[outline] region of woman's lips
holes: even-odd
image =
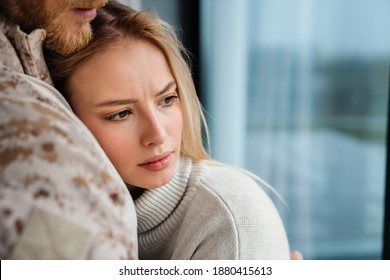
[[[166,152],[162,154],[152,157],[140,164],[137,165],[150,171],[158,171],[164,169],[169,166],[172,156],[173,152],[172,151],[170,152]]]
[[[88,20],[92,20],[96,15],[97,12],[96,9],[90,8],[92,9],[86,8],[76,8],[71,11],[77,16]]]

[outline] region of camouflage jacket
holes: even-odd
[[[42,43],[45,37],[45,30],[36,30],[29,34],[23,33],[18,26],[7,23],[0,16],[0,201],[0,259],[133,259],[137,257],[136,217],[133,202],[122,180],[92,135],[73,113],[61,94],[52,87],[51,80],[42,52]]]

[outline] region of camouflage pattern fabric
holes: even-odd
[[[51,86],[51,80],[42,53],[42,43],[45,37],[45,30],[36,30],[29,34],[23,33],[18,27],[7,23],[0,17],[0,209],[0,259],[137,259],[136,216],[132,200],[122,180],[92,135],[73,113],[61,94]]]

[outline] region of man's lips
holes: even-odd
[[[79,17],[81,17],[85,19],[92,19],[96,16],[97,12],[95,8],[75,8],[71,10],[73,11],[72,12]]]

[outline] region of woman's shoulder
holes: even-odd
[[[261,184],[261,178],[257,182],[248,171],[214,161],[205,161],[193,164],[193,170],[202,170],[202,172],[195,172],[196,176],[192,176],[189,186],[195,193],[194,199],[198,202],[198,198],[211,204],[221,204],[226,210],[239,219],[244,216],[256,216],[258,219],[258,213],[262,213],[261,217],[274,216],[278,216],[278,212],[272,200],[268,194],[269,187],[265,184]]]
[[[281,259],[288,258],[288,243],[285,231],[281,219],[277,210],[264,188],[253,179],[247,171],[215,162],[203,162],[199,163],[203,170],[197,181],[196,193],[191,202],[189,208],[195,210],[197,218],[207,212],[207,220],[216,220],[212,227],[216,227],[221,232],[217,225],[223,226],[229,233],[233,234],[232,240],[236,240],[236,247],[239,259]]]
[[[209,161],[200,163],[206,171],[201,175],[203,175],[199,180],[202,187],[216,193],[223,198],[232,196],[236,198],[243,198],[269,201],[269,198],[265,190],[265,186],[261,185],[252,177],[248,171],[238,168],[217,162]]]

